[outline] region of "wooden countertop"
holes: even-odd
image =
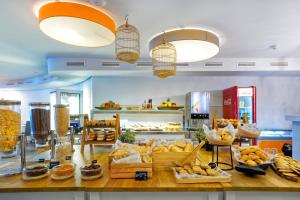
[[[108,171],[108,153],[98,152],[96,147],[94,153],[90,152],[88,146],[84,155],[80,154],[80,148],[76,147],[73,161],[77,164],[76,175],[74,178],[62,181],[54,181],[50,179],[50,177],[39,180],[31,181],[23,181],[21,175],[9,177],[0,177],[0,192],[45,192],[68,191],[108,192],[133,191],[139,192],[144,191],[150,192],[169,191],[181,192],[196,191],[247,191],[280,191],[285,192],[289,191],[300,192],[300,183],[295,183],[284,179],[275,174],[271,169],[266,170],[267,174],[264,176],[248,177],[234,170],[228,172],[232,174],[232,183],[216,183],[194,184],[176,184],[175,180],[171,171],[158,171],[154,172],[153,177],[146,181],[137,181],[129,179],[110,179]],[[89,161],[94,159],[103,164],[104,176],[99,179],[91,181],[85,181],[81,180],[79,167],[84,163],[88,163]],[[210,152],[203,152],[203,156],[210,160]]]

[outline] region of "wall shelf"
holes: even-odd
[[[174,114],[183,115],[184,111],[185,110],[104,110],[92,109],[92,114],[117,114],[115,113],[124,114]]]

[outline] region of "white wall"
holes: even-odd
[[[92,109],[92,96],[93,98],[92,89],[92,80],[91,78],[87,80],[81,84],[81,89],[83,92],[83,114],[90,114],[90,110]]]
[[[200,76],[198,77],[175,77],[164,79],[159,79],[155,77],[93,77],[92,81],[93,91],[93,105],[98,105],[106,101],[111,100],[118,102],[122,105],[141,105],[145,99],[151,98],[153,99],[153,103],[157,105],[169,97],[181,105],[185,105],[185,100],[184,95],[190,91],[213,90],[221,90],[236,85],[242,87],[250,86],[253,85],[257,87],[257,119],[259,127],[264,128],[291,129],[291,123],[284,119],[285,114],[300,114],[300,78],[296,77],[269,77],[247,76]]]

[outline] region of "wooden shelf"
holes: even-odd
[[[90,121],[88,118],[88,115],[85,115],[84,118],[83,135],[82,133],[81,139],[82,143],[81,144],[81,151],[83,154],[85,145],[88,144],[92,150],[93,146],[94,145],[101,145],[105,146],[109,145],[113,145],[116,141],[121,132],[120,123],[120,115],[117,113],[114,119],[108,120],[94,120]],[[113,134],[114,134],[114,140],[110,141],[86,141],[86,137],[89,137],[89,134],[93,131],[90,129],[94,129],[95,128],[103,129],[108,128],[114,128],[115,130]],[[105,126],[103,125],[103,121],[105,122],[109,122],[110,124],[114,124],[114,126]]]
[[[117,113],[124,114],[175,114],[182,115],[184,111],[185,110],[103,110],[93,109],[92,112],[92,114],[113,114]]]

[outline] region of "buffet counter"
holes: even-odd
[[[137,181],[129,179],[110,179],[108,169],[108,152],[98,152],[96,147],[94,153],[90,153],[89,148],[86,148],[85,154],[81,154],[79,146],[76,146],[73,161],[77,164],[76,177],[62,181],[54,181],[49,178],[45,178],[40,180],[27,181],[23,181],[21,175],[10,177],[0,177],[0,199],[21,199],[25,200],[30,199],[39,199],[43,198],[43,200],[56,198],[57,199],[109,199],[127,199],[126,196],[131,199],[135,199],[135,192],[148,192],[143,195],[137,194],[138,196],[142,196],[143,200],[153,197],[162,198],[166,199],[163,194],[168,191],[168,198],[178,199],[182,196],[171,192],[201,192],[198,196],[193,194],[186,194],[187,199],[220,199],[248,199],[247,195],[252,199],[262,197],[267,200],[270,199],[274,200],[283,198],[287,199],[299,199],[300,195],[300,183],[291,182],[278,176],[271,169],[267,169],[265,176],[248,177],[243,174],[236,171],[229,171],[232,175],[232,183],[214,183],[192,184],[177,184],[171,171],[155,171],[152,178],[146,181]],[[79,167],[85,163],[87,163],[96,158],[103,166],[104,173],[102,178],[91,181],[81,181]],[[203,157],[210,159],[211,153],[203,151]],[[113,192],[132,192],[121,195]],[[160,195],[152,192],[162,192]],[[282,192],[277,194],[273,192]],[[28,195],[29,191],[32,195]]]

